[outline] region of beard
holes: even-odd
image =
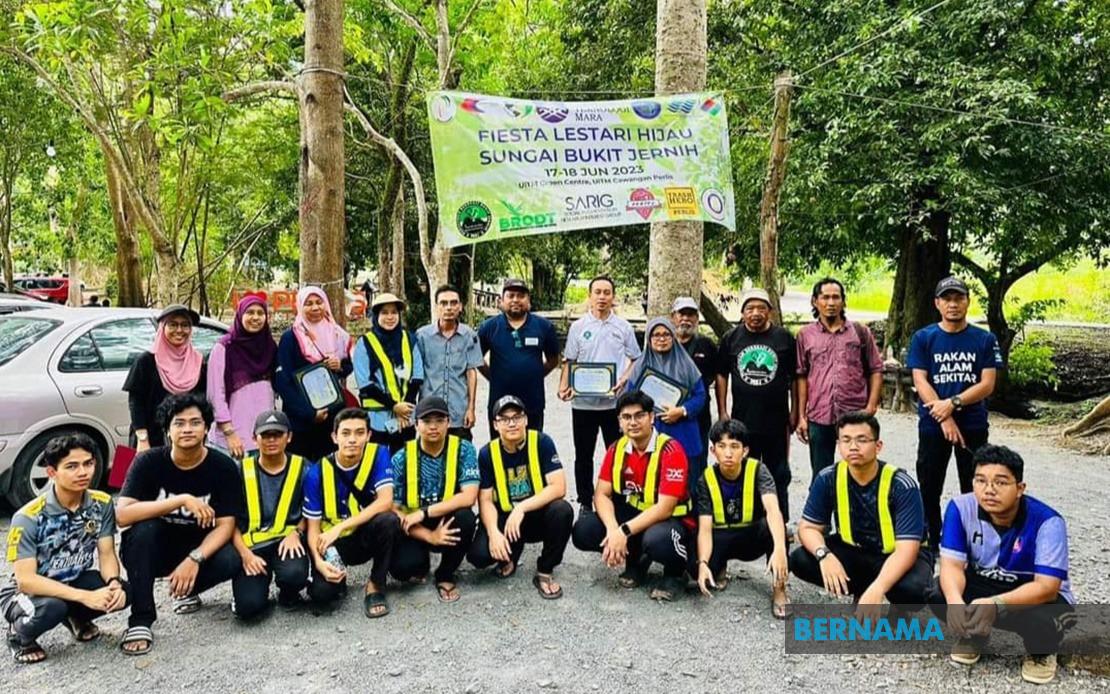
[[[692,337],[696,334],[696,327],[691,325],[681,324],[675,326],[675,332],[677,337],[684,341]]]

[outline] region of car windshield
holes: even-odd
[[[0,367],[10,361],[34,344],[59,325],[61,321],[25,316],[9,316],[0,319]]]

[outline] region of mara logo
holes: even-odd
[[[668,106],[668,110],[674,113],[681,113],[690,114],[695,106],[695,100],[691,99],[675,99],[677,100],[672,100]]]
[[[600,122],[604,121],[603,113],[588,111],[585,112],[579,111],[575,113],[575,120],[579,122],[587,121],[590,122]]]
[[[456,223],[458,230],[464,237],[472,239],[480,237],[488,231],[492,223],[492,212],[484,203],[477,201],[470,201],[460,207],[456,216]]]
[[[440,122],[448,122],[452,119],[456,112],[456,105],[450,96],[446,95],[441,95],[432,99],[431,106],[431,111],[434,118]]]
[[[479,99],[473,98],[467,98],[462,100],[460,107],[465,111],[473,113],[485,113],[481,106]]]
[[[718,115],[722,109],[722,103],[712,98],[708,98],[701,106],[701,110],[712,116]]]
[[[559,104],[549,104],[545,105],[540,105],[536,107],[537,114],[545,121],[549,123],[556,124],[561,122],[567,117],[569,110],[566,106]]]
[[[661,207],[663,203],[657,199],[649,189],[639,188],[631,192],[626,208],[627,211],[633,211],[646,221],[650,218],[655,209]]]
[[[535,108],[530,104],[525,104],[514,102],[504,102],[503,106],[507,113],[516,118],[524,118],[531,114]]]
[[[632,103],[632,109],[637,115],[646,120],[651,120],[659,116],[662,110],[661,105],[655,101],[636,101]]]

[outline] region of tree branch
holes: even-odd
[[[990,272],[986,269],[961,252],[957,251],[953,251],[952,256],[955,261],[967,269],[980,281],[987,287],[993,282],[993,278]]]
[[[231,103],[260,93],[288,93],[299,98],[299,91],[297,86],[294,82],[285,80],[275,80],[250,83],[224,92],[221,97],[224,101]]]
[[[483,2],[483,0],[474,0],[474,1],[464,16],[455,29],[455,39],[452,46],[452,53],[454,50],[454,46],[472,20],[478,8]]]
[[[398,5],[394,0],[381,0],[386,7],[397,15],[416,32],[431,50],[435,51],[435,39],[431,34],[418,19],[406,10]]]

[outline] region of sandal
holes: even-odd
[[[200,610],[203,604],[199,595],[193,595],[183,598],[175,598],[173,602],[173,613],[180,615],[185,615],[194,613]]]
[[[371,619],[384,617],[390,613],[390,609],[386,600],[384,593],[379,592],[365,594],[364,601],[364,609],[366,617]]]
[[[16,663],[21,664],[33,664],[42,662],[47,659],[47,655],[40,645],[35,641],[25,645],[20,642],[14,630],[14,625],[9,625],[7,637],[7,645]]]
[[[536,573],[533,578],[532,582],[542,598],[548,600],[560,599],[563,595],[563,590],[561,586],[557,588],[554,592],[549,592],[545,589],[551,587],[555,582],[552,574],[548,574]]]
[[[731,579],[726,570],[722,570],[718,575],[714,577],[715,589],[718,592],[726,590],[729,585]]]
[[[100,629],[91,621],[81,622],[72,618],[68,618],[64,623],[67,628],[78,642],[86,643],[95,640],[100,637],[101,633]]]
[[[120,644],[120,648],[126,655],[133,656],[145,655],[152,649],[153,643],[153,633],[149,626],[132,626],[127,629]],[[130,643],[146,642],[146,647],[135,649],[128,649],[124,647]]]
[[[653,600],[661,602],[669,602],[673,601],[679,589],[678,583],[675,578],[664,577],[657,586],[653,588],[648,596]]]
[[[518,566],[518,562],[510,562],[507,564],[499,564],[494,570],[495,575],[499,578],[503,579],[507,579],[513,576],[517,572]],[[511,569],[506,573],[504,570],[507,566],[511,566]]]
[[[458,601],[461,597],[456,584],[452,582],[440,582],[435,585],[438,595],[439,601],[443,603],[452,603]]]

